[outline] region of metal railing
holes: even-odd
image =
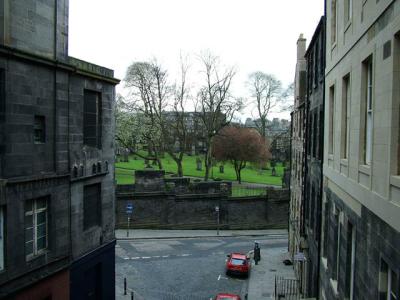
[[[300,298],[299,285],[299,281],[296,279],[292,279],[284,278],[279,276],[275,276],[275,300],[299,300]]]
[[[232,189],[231,197],[245,197],[266,196],[267,194],[267,189],[263,187],[257,187],[242,185],[234,185],[233,184]]]

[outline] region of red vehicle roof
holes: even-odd
[[[231,256],[231,258],[241,259],[245,260],[247,258],[245,254],[241,253],[232,253]]]
[[[230,299],[235,300],[239,300],[241,299],[238,295],[225,293],[220,293],[220,295],[219,293],[215,299],[217,300]]]

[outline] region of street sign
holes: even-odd
[[[299,252],[294,255],[294,260],[297,261],[306,261],[306,260],[305,256],[303,252]]]
[[[128,203],[126,207],[126,213],[128,214],[132,214],[133,212],[133,204],[129,203]]]

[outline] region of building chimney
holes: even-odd
[[[303,59],[306,51],[306,40],[303,35],[302,33],[301,33],[297,41],[297,59]]]

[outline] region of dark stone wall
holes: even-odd
[[[304,227],[303,231],[309,248],[305,250],[307,258],[307,269],[305,283],[304,296],[310,297],[317,297],[319,293],[319,280],[320,245],[321,223],[322,197],[322,169],[323,163],[322,156],[324,128],[324,95],[325,91],[324,80],[325,58],[325,19],[322,17],[317,27],[306,53],[305,57],[307,61],[307,80],[308,78],[306,101],[306,115],[305,158],[305,173],[303,197],[304,201]]]
[[[77,175],[71,174],[73,179],[71,185],[71,209],[72,255],[75,258],[94,249],[109,241],[113,240],[114,236],[114,204],[115,200],[114,181],[114,138],[115,126],[113,117],[114,107],[114,86],[111,84],[82,76],[75,75],[69,77],[69,96],[70,102],[69,125],[69,153],[70,169],[72,173],[75,166],[78,170]],[[83,115],[84,91],[85,89],[99,92],[101,96],[101,118],[102,122],[101,131],[101,147],[99,148],[85,145],[83,139]],[[95,226],[85,230],[83,224],[83,195],[84,185],[101,183],[101,226]]]
[[[51,274],[69,266],[70,260],[93,250],[114,239],[114,203],[115,199],[114,182],[114,136],[115,126],[113,117],[114,103],[114,84],[106,81],[72,73],[66,70],[46,65],[33,60],[20,60],[10,55],[10,57],[0,56],[0,68],[4,69],[5,93],[1,100],[5,102],[3,115],[0,121],[2,136],[0,140],[0,176],[1,180],[0,197],[0,205],[4,205],[6,225],[5,260],[5,269],[0,274],[0,298],[34,283],[39,282]],[[49,203],[48,218],[49,244],[47,253],[29,261],[25,257],[24,205],[27,200],[33,199],[48,195]],[[101,92],[102,98],[102,149],[90,148],[83,145],[83,89],[89,89]],[[83,231],[83,189],[85,185],[101,181],[102,191],[101,203],[102,225]],[[45,116],[45,143],[34,143],[34,115]],[[97,168],[93,174],[93,164]],[[79,172],[73,173],[76,166]]]
[[[160,191],[164,191],[165,189],[165,184],[164,180],[165,172],[164,170],[139,170],[135,171],[135,188],[136,192],[145,192]]]
[[[93,299],[100,300],[104,300],[115,299],[115,241],[112,241],[93,252],[72,263],[70,271],[70,299],[79,300]],[[88,295],[92,295],[89,299]]]
[[[39,178],[30,181],[7,183],[5,200],[7,200],[6,211],[6,217],[5,236],[7,237],[5,245],[5,271],[0,273],[0,298],[5,295],[32,283],[32,281],[38,280],[55,271],[67,266],[69,262],[69,201],[69,178],[65,176],[57,177],[52,177],[39,179]],[[27,262],[25,255],[25,241],[24,210],[25,200],[48,196],[48,220],[49,240],[48,251],[46,255],[42,255]],[[15,282],[11,280],[18,278]]]
[[[27,176],[44,172],[55,172],[55,165],[54,146],[56,137],[54,124],[55,120],[55,113],[54,72],[46,68],[12,60],[8,60],[8,67],[5,75],[6,83],[6,107],[5,130],[7,133],[3,142],[5,147],[4,152],[2,176],[6,178],[21,176]],[[34,120],[35,115],[45,116],[46,130],[45,136],[46,142],[43,144],[37,144],[33,142]]]
[[[119,81],[113,77],[113,71],[68,56],[68,0],[14,1],[0,1],[0,89],[0,201],[5,217],[5,269],[0,272],[0,299],[11,295],[17,299],[43,299],[48,296],[36,292],[47,286],[51,298],[63,299],[69,295],[57,293],[61,285],[67,294],[69,289],[57,280],[52,280],[54,274],[68,269],[73,261],[87,254],[106,260],[104,276],[99,284],[114,283],[114,252],[106,256],[100,254],[102,247],[114,241],[115,194],[114,187],[114,108],[115,86]],[[25,255],[25,202],[34,198],[46,196],[48,200],[48,246],[45,252],[28,260]],[[83,145],[83,97],[85,89],[101,93],[101,119],[102,147],[99,149]],[[99,205],[101,212],[101,224],[83,231],[83,186],[101,182],[101,197]],[[44,117],[45,138],[44,143],[34,143],[35,116]],[[113,288],[105,293],[107,299],[113,299],[115,295]]]
[[[45,0],[39,1],[33,0],[13,1],[5,1],[9,4],[4,6],[4,0],[0,4],[0,19],[3,25],[0,29],[0,43],[4,43],[5,45],[48,58],[66,61],[68,53],[68,20],[69,0]]]
[[[275,190],[272,189],[267,191],[267,197],[230,198],[220,194],[206,194],[180,195],[169,193],[117,193],[116,210],[116,228],[125,228],[127,224],[126,204],[132,203],[134,208],[131,218],[131,228],[175,228],[198,229],[216,228],[217,224],[217,215],[214,208],[219,205],[220,213],[220,222],[221,228],[234,228],[238,229],[263,228],[286,228],[288,221],[289,194],[288,190],[279,189]]]
[[[347,233],[347,221],[351,222],[356,229],[356,244],[354,290],[354,299],[379,299],[379,275],[381,260],[384,259],[391,269],[398,273],[400,264],[400,233],[396,231],[390,226],[365,207],[362,207],[361,218],[356,214],[335,194],[328,188],[326,188],[326,196],[331,208],[329,221],[328,240],[328,268],[327,272],[320,272],[321,283],[325,291],[328,300],[344,299],[345,288],[346,284],[345,275],[350,263],[346,257]],[[345,226],[342,226],[340,239],[341,243],[340,252],[339,280],[338,285],[338,295],[335,295],[330,283],[330,279],[333,275],[333,269],[336,264],[336,224],[332,211],[333,204],[344,213],[344,222]]]
[[[27,288],[17,295],[13,297],[12,295],[9,299],[15,300],[38,299],[48,299],[67,300],[71,299],[69,292],[70,275],[68,270],[57,273],[49,277],[37,284]]]

